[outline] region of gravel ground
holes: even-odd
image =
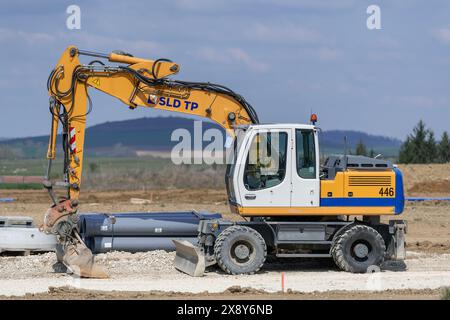
[[[142,292],[161,291],[171,295],[175,292],[194,293],[221,293],[233,286],[249,287],[267,292],[278,292],[281,288],[281,272],[285,273],[286,289],[305,293],[335,291],[358,291],[411,290],[437,289],[441,287],[450,287],[450,254],[438,254],[410,253],[406,261],[407,271],[398,272],[388,271],[372,274],[354,274],[338,271],[329,261],[301,260],[291,260],[284,262],[268,263],[262,271],[255,275],[230,276],[224,274],[216,268],[211,268],[202,278],[194,278],[176,271],[172,265],[174,254],[162,251],[133,254],[118,252],[97,255],[97,262],[106,267],[110,275],[110,279],[103,280],[95,279],[79,279],[62,272],[56,272],[52,269],[56,261],[53,253],[16,257],[0,257],[0,296],[22,296],[28,293],[32,294],[48,292],[49,287],[67,287],[86,290]]]
[[[96,255],[96,262],[104,267],[112,278],[123,275],[131,275],[135,274],[144,275],[177,273],[172,264],[175,254],[174,252],[168,252],[160,250],[140,253],[114,252]],[[34,254],[27,256],[4,256],[0,257],[0,279],[22,279],[46,277],[55,278],[66,277],[64,269],[57,261],[54,253],[50,252],[41,254]]]

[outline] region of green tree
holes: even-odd
[[[93,173],[97,172],[99,170],[99,166],[98,163],[94,162],[90,162],[89,165],[90,171]]]
[[[367,149],[365,145],[362,140],[360,140],[357,145],[356,148],[356,155],[360,155],[367,156]]]
[[[411,138],[408,136],[406,140],[403,144],[400,149],[399,156],[399,162],[402,163],[411,163],[414,161],[414,157],[413,144]]]
[[[369,157],[374,158],[375,156],[375,151],[371,148],[369,153]]]
[[[425,126],[425,124],[421,119],[417,126],[413,129],[413,133],[411,137],[412,148],[413,152],[413,163],[427,163],[428,161],[427,151],[428,147],[427,145],[426,138],[428,131]]]
[[[438,150],[438,155],[439,161],[445,163],[450,162],[450,143],[448,133],[445,131],[442,135],[442,137],[440,142],[437,148]]]
[[[429,130],[427,135],[426,144],[426,159],[427,159],[426,163],[429,163],[438,162],[437,148],[437,144],[434,136],[434,132],[430,130]]]
[[[407,139],[401,147],[399,155],[399,161],[402,163],[428,163],[436,161],[437,151],[436,140],[435,142],[434,134],[431,130],[427,129],[424,122],[421,119],[413,130],[412,134],[408,135]]]

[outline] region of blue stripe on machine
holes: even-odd
[[[320,198],[320,206],[338,206],[359,207],[375,207],[392,206],[396,206],[395,198]]]
[[[404,204],[405,200],[404,195],[403,180],[401,171],[396,167],[394,167],[396,182],[396,193],[395,212],[396,214],[400,214],[403,212],[404,208]]]

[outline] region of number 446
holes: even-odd
[[[390,187],[392,188],[385,187],[387,188],[381,188],[379,192],[380,196],[388,196],[393,197],[394,195],[394,188]]]

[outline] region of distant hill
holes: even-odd
[[[135,154],[136,150],[161,151],[169,151],[179,141],[171,141],[171,135],[174,130],[182,128],[193,134],[194,130],[194,119],[175,117],[148,117],[130,120],[108,122],[87,128],[86,133],[86,155],[118,156]],[[367,146],[368,150],[373,149],[378,153],[382,153],[386,156],[396,156],[402,142],[397,139],[381,136],[371,135],[363,132],[353,131],[331,130],[320,132],[320,141],[322,153],[343,153],[345,145],[344,137],[347,137],[347,148],[354,150],[360,139]],[[0,145],[5,145],[21,152],[24,157],[39,157],[44,156],[49,136],[38,136],[25,138],[11,139],[0,142]],[[216,124],[209,122],[202,122],[203,131],[212,128],[217,128],[223,132],[222,128]],[[205,146],[210,142],[204,142]]]
[[[364,132],[348,130],[330,130],[322,132],[319,136],[321,147],[329,153],[343,153],[347,145],[347,150],[352,149],[354,152],[357,144],[361,141],[365,144],[368,151],[372,149],[377,153],[381,153],[386,156],[393,157],[397,157],[402,141],[398,139],[390,137],[369,134]]]

